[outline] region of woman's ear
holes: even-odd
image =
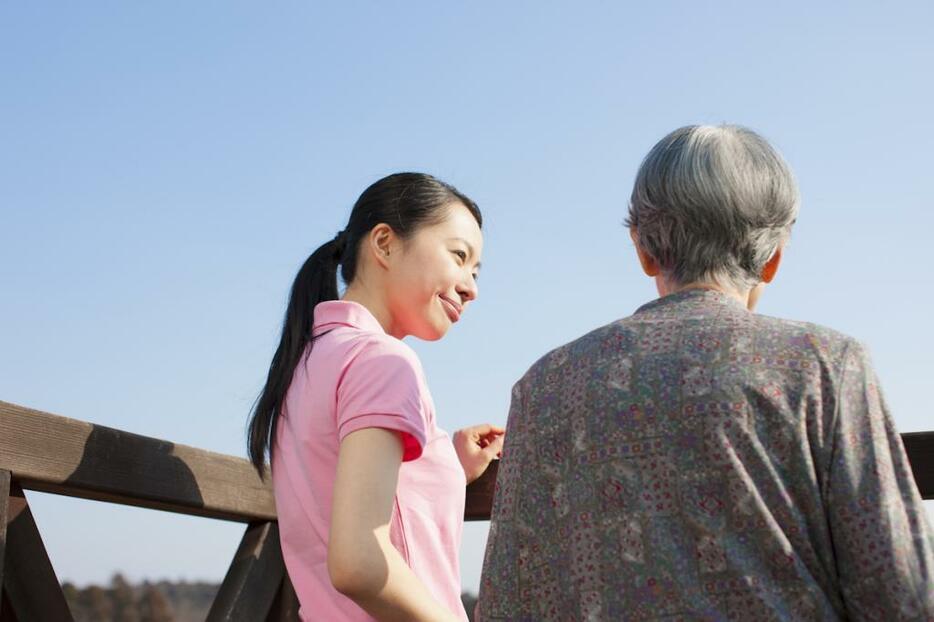
[[[780,246],[766,263],[763,268],[760,277],[763,283],[771,283],[777,272],[782,259],[783,247]]]
[[[373,258],[377,265],[385,269],[389,267],[390,257],[395,246],[397,237],[392,229],[388,224],[380,223],[371,229],[367,237],[367,245],[368,252]]]
[[[659,275],[660,271],[658,262],[645,251],[640,245],[636,228],[630,228],[630,235],[635,247],[640,263],[645,274],[650,277],[655,277]]]

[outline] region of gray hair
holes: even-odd
[[[742,126],[724,125],[720,126],[686,126],[673,131],[656,144],[641,164],[632,192],[626,226],[635,229],[640,246],[658,262],[663,274],[678,285],[707,281],[747,288],[758,284],[764,265],[787,239],[798,212],[799,202],[797,186],[791,171],[779,153],[761,136]]]

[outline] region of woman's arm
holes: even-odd
[[[438,603],[408,566],[390,541],[389,526],[403,452],[403,445],[398,432],[377,428],[366,428],[351,433],[341,442],[334,490],[328,553],[328,569],[333,586],[379,621],[452,621],[460,619]]]

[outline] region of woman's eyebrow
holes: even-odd
[[[452,237],[447,241],[457,241],[461,242],[467,246],[470,256],[475,256],[475,250],[471,244],[465,239],[460,237]],[[476,267],[478,271],[482,266],[481,262],[477,262]]]

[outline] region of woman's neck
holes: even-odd
[[[363,306],[373,315],[387,334],[394,336],[400,339],[406,335],[399,334],[392,317],[384,300],[380,297],[375,296],[366,288],[350,285],[340,299],[344,301],[354,302]]]

